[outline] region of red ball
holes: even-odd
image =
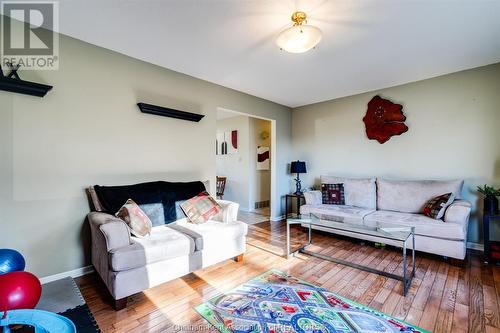
[[[16,272],[12,272],[0,275],[0,312],[2,311],[16,309],[33,309],[37,304],[41,295],[41,285],[39,279],[34,275],[28,272],[18,271]]]

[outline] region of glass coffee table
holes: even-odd
[[[328,215],[328,216],[317,214],[292,214],[287,217],[287,258],[299,252],[319,258],[380,275],[402,281],[403,285],[403,293],[405,297],[415,273],[415,240],[414,227],[403,226],[395,224],[384,223],[380,223],[376,226],[364,226],[366,225],[343,222],[342,218]],[[370,240],[371,237],[384,240],[388,243],[402,248],[403,268],[403,274],[399,275],[387,272],[334,257],[325,255],[307,250],[307,247],[312,244],[312,231],[313,227],[320,227],[325,229],[329,232],[334,233],[355,237],[358,235],[360,239]],[[298,224],[307,226],[308,230],[308,242],[292,252],[290,242],[290,225]],[[407,243],[411,240],[411,245],[411,272],[407,272]]]

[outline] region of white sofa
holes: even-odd
[[[188,223],[184,217],[172,223],[153,227],[150,236],[143,238],[132,237],[127,225],[120,219],[112,215],[100,211],[100,203],[95,191],[91,186],[88,190],[94,211],[88,214],[92,238],[91,257],[93,266],[106,285],[114,301],[115,310],[126,307],[127,297],[134,294],[197,270],[231,258],[240,261],[246,249],[247,224],[237,221],[237,216],[239,205],[229,201],[217,200],[222,207],[222,212],[211,220],[199,225]]]
[[[340,183],[344,184],[345,205],[332,205],[322,204],[321,191],[312,191],[304,193],[306,204],[300,207],[301,214],[313,213],[333,216],[346,222],[371,226],[388,223],[415,227],[415,234],[416,250],[463,260],[466,254],[466,248],[468,224],[471,208],[471,203],[460,199],[463,184],[463,180],[441,181],[432,180],[410,181],[405,181],[369,178],[358,179],[327,176],[321,176],[321,183],[335,184]],[[457,199],[448,207],[442,220],[435,220],[420,213],[425,203],[434,197],[451,191]],[[374,237],[347,232],[341,232],[335,231],[335,233],[376,242],[380,242],[392,245],[398,245],[387,240]],[[314,228],[325,231],[331,231],[331,229],[319,227]]]

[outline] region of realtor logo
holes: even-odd
[[[58,31],[58,2],[50,1],[1,1],[1,66],[7,68],[14,65],[19,66],[23,70],[37,69],[52,70],[58,69],[59,35],[53,31]]]

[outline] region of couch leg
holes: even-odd
[[[113,306],[116,311],[122,310],[122,309],[126,308],[127,304],[127,297],[124,297],[124,298],[117,300],[113,300]]]
[[[241,254],[233,258],[234,260],[234,261],[238,262],[242,262],[243,260],[243,254]]]

